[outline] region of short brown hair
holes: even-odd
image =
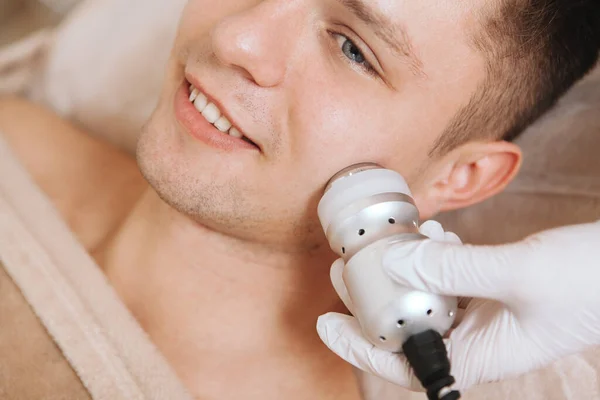
[[[485,55],[487,62],[487,73],[486,78],[467,105],[458,112],[435,144],[431,155],[443,153],[472,139],[491,140],[513,140],[528,126],[554,105],[559,98],[577,81],[593,68],[598,59],[600,43],[600,0],[503,0],[494,8],[487,8],[482,18],[484,28],[473,39],[474,46]]]

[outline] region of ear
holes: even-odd
[[[522,160],[522,153],[519,147],[515,144],[503,141],[482,143],[468,143],[454,150],[435,163],[433,175],[428,179],[428,186],[421,195],[419,201],[420,210],[423,218],[430,217],[438,212],[462,208],[478,203],[501,192],[509,184],[519,171]]]

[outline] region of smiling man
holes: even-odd
[[[143,366],[147,348],[142,346],[148,336],[190,394],[200,399],[359,399],[359,392],[352,370],[321,343],[314,328],[318,315],[344,309],[329,282],[329,267],[334,259],[317,220],[316,205],[329,178],[345,166],[370,160],[403,173],[411,186],[423,218],[479,202],[501,191],[518,171],[520,149],[508,141],[551,106],[558,97],[593,66],[598,54],[597,1],[532,1],[266,0],[189,0],[167,69],[159,104],[141,134],[136,161],[37,107],[11,98],[0,103],[0,129],[6,142],[0,186],[7,223],[0,249],[7,287],[16,283],[12,302],[28,302],[58,345],[59,353],[29,351],[10,357],[13,384],[0,389],[19,398],[31,398],[32,377],[22,365],[46,365],[48,354],[70,361],[53,392],[63,390],[71,398],[103,398],[104,383],[114,381],[114,365],[127,365],[145,398],[162,398],[148,388],[168,375],[168,368]],[[41,226],[49,207],[32,205],[31,197],[50,201],[80,246],[93,256],[86,281],[69,269],[70,306],[49,306],[66,295],[64,290],[51,291],[42,301],[36,297],[58,280],[32,282],[22,275],[36,260],[29,245],[16,252],[21,223],[41,237],[51,229]],[[4,343],[3,352],[32,348],[15,312],[31,312],[14,305],[0,328],[17,327]],[[55,317],[75,310],[74,301],[96,317],[85,328],[66,330]],[[56,234],[44,242],[48,253],[60,247],[61,253],[43,259],[66,269],[64,234]],[[96,364],[81,355],[89,337],[110,347]],[[114,289],[118,296],[109,313],[101,307]],[[70,383],[69,367],[74,370],[86,389]],[[15,172],[22,166],[32,175],[31,185],[20,181],[30,179]],[[109,289],[95,273],[98,268],[108,279]],[[144,354],[134,356],[125,341]],[[114,384],[125,399],[126,386]]]

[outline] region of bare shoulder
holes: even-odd
[[[120,151],[111,145],[91,136],[46,108],[18,98],[0,98],[0,131],[5,140],[39,186],[48,196],[73,230],[85,244],[93,247],[94,242],[101,239],[102,232],[118,222],[137,198],[145,186],[133,157]]]
[[[109,146],[93,138],[49,110],[41,106],[19,98],[0,98],[0,130],[11,148],[40,185],[46,185],[54,180],[54,176],[58,172],[63,179],[77,176],[81,177],[87,173],[82,167],[93,164],[98,157],[109,157],[111,152]],[[117,152],[112,150],[113,157],[117,162]]]

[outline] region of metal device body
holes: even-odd
[[[382,257],[391,246],[402,241],[427,239],[419,233],[419,213],[406,183],[400,174],[372,163],[355,165],[340,172],[331,179],[319,204],[318,210],[320,220],[332,250],[345,260],[345,265],[342,277],[353,305],[352,312],[359,322],[366,338],[376,347],[393,352],[400,352],[403,344],[412,335],[432,329],[443,335],[449,330],[456,316],[457,298],[440,296],[403,287],[391,280],[382,267]]]

